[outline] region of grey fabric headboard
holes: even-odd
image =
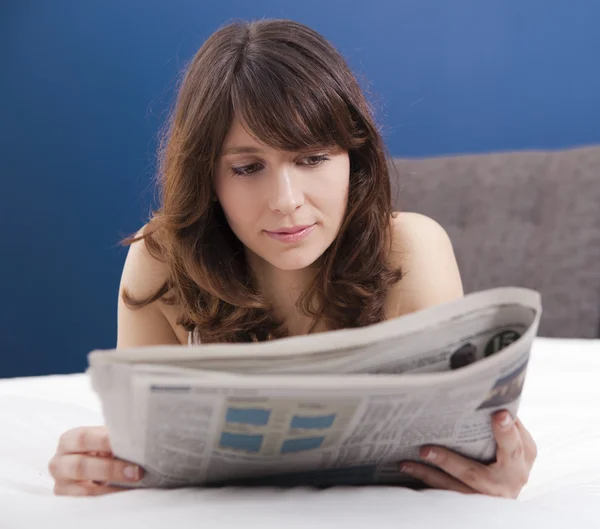
[[[600,337],[600,146],[557,151],[498,153],[444,157],[414,160],[394,159],[392,165],[392,187],[395,209],[401,211],[416,211],[436,219],[447,231],[452,240],[466,293],[492,287],[512,285],[534,288],[541,292],[544,311],[539,330],[539,336],[593,338]]]

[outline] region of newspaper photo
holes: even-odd
[[[88,357],[91,382],[100,399],[115,457],[139,464],[146,471],[139,487],[219,486],[224,485],[313,486],[410,483],[410,478],[399,471],[399,461],[419,460],[418,451],[423,444],[440,445],[487,464],[494,460],[496,448],[490,419],[496,410],[507,409],[516,416],[525,379],[530,350],[537,331],[542,311],[540,294],[532,289],[503,287],[470,294],[460,299],[366,327],[333,331],[256,343],[158,346],[92,351]]]

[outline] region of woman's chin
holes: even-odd
[[[303,248],[296,251],[289,251],[279,255],[267,260],[271,265],[281,270],[290,271],[299,270],[310,267],[312,265],[317,261],[323,252],[311,251],[309,249]]]

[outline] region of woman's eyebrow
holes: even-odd
[[[251,146],[235,146],[229,147],[224,149],[221,154],[223,156],[232,154],[253,153],[259,153],[263,151],[260,148]]]

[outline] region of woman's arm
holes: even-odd
[[[103,427],[82,427],[69,430],[61,436],[56,453],[49,462],[49,471],[55,481],[54,492],[59,495],[98,495],[125,490],[117,487],[112,487],[107,483],[126,481],[135,482],[142,478],[143,472],[140,467],[114,458],[107,428]],[[122,293],[125,288],[134,299],[146,298],[156,292],[163,284],[167,276],[165,265],[154,259],[148,252],[143,241],[138,241],[130,246],[126,259],[120,283],[118,305],[118,326],[117,347],[122,348],[146,345],[173,344],[180,343],[169,317],[158,301],[139,309],[133,310],[127,307],[122,298]]]
[[[507,497],[516,498],[527,481],[537,453],[536,443],[517,417],[515,421],[505,409],[493,414],[492,424],[497,447],[496,462],[490,465],[484,465],[442,447],[421,447],[420,457],[432,466],[412,461],[400,462],[400,469],[434,488]],[[446,232],[437,222],[425,216],[413,213],[400,213],[394,221],[394,251],[392,257],[392,264],[401,266],[406,275],[392,290],[388,298],[388,317],[395,317],[449,301],[463,296],[463,287],[451,242]]]

